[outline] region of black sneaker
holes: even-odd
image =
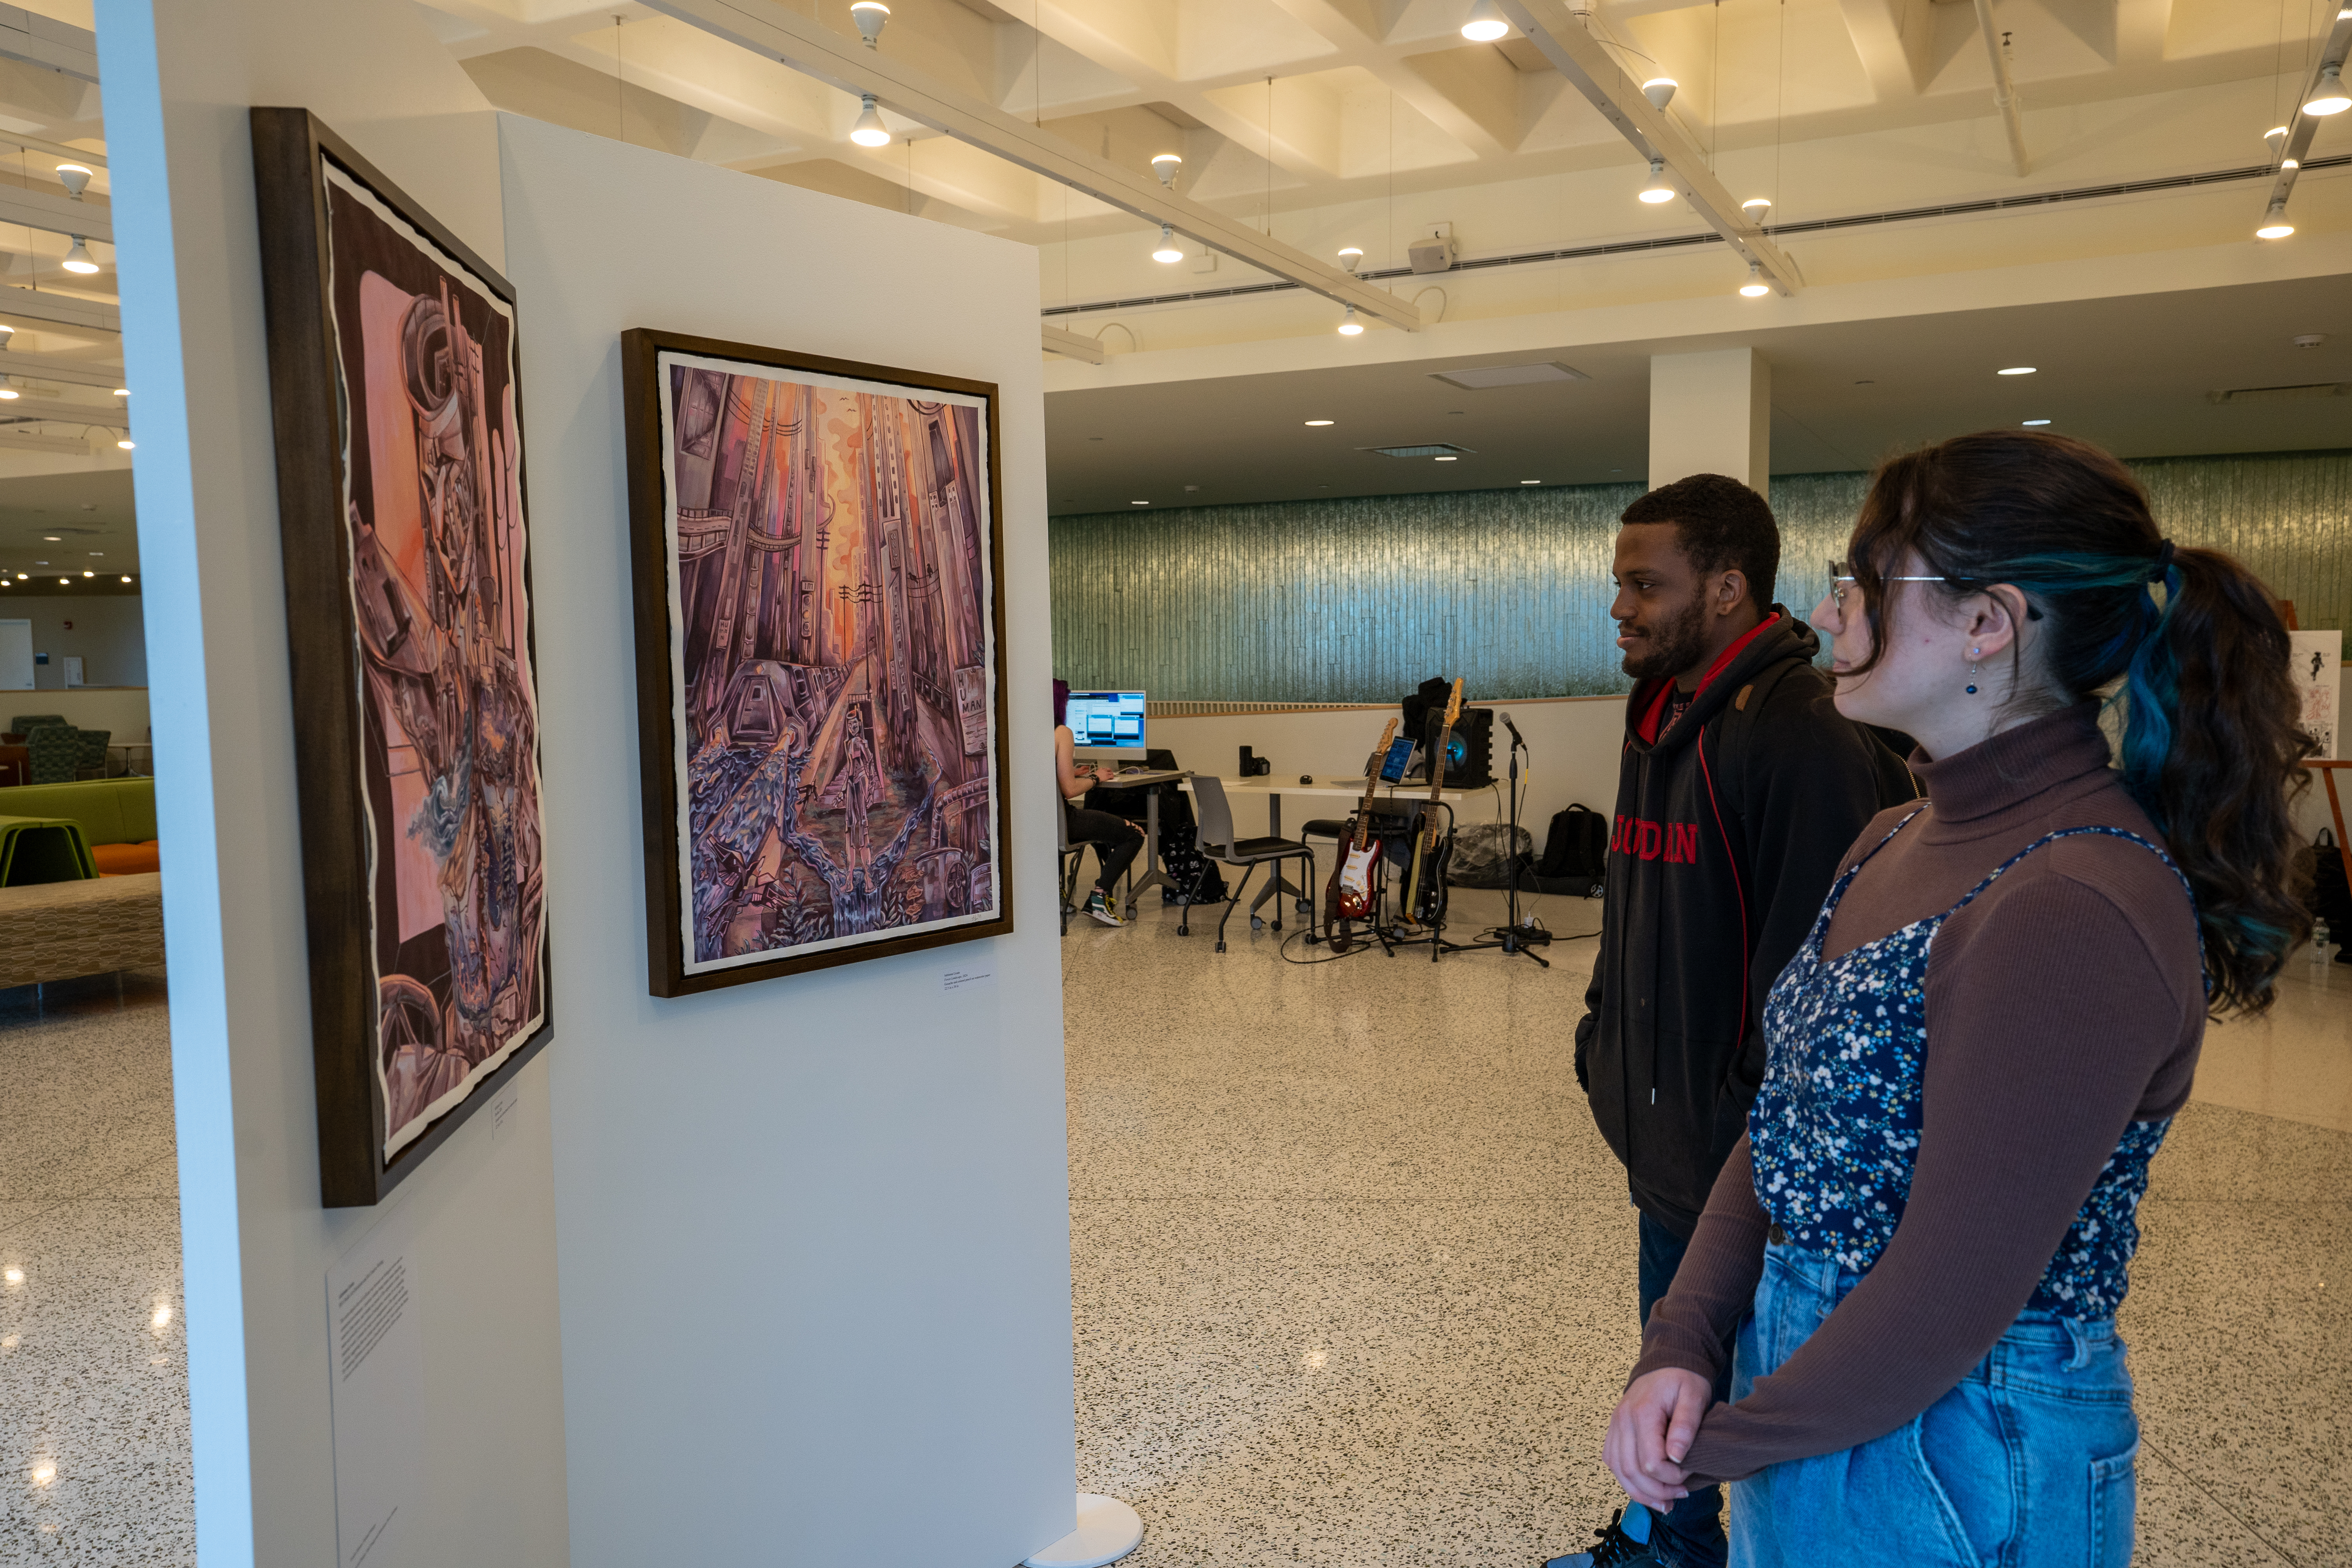
[[[1643,1505],[1636,1503],[1614,1512],[1607,1527],[1594,1530],[1598,1543],[1591,1551],[1569,1553],[1548,1560],[1543,1568],[1631,1568],[1634,1565],[1655,1564],[1664,1568],[1672,1563],[1656,1540],[1655,1517]],[[1638,1540],[1625,1531],[1627,1522],[1643,1531],[1651,1540]]]

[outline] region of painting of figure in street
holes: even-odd
[[[659,353],[681,933],[687,975],[848,950],[999,921],[1000,893],[991,465],[984,399],[667,351]]]
[[[331,164],[326,176],[331,310],[347,416],[344,463],[350,600],[363,701],[359,767],[370,836],[376,1059],[386,1160],[466,1098],[543,1026],[545,937],[538,714],[532,662],[513,308],[359,182]]]

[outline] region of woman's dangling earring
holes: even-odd
[[[1980,648],[1971,648],[1970,683],[1966,686],[1966,694],[1976,695],[1979,690],[1978,680],[1979,674],[1979,666],[1975,661],[1980,654]]]

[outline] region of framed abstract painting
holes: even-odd
[[[639,329],[623,335],[625,415],[628,437],[651,992],[667,997],[1010,931],[996,386],[992,384]]]
[[[378,1203],[551,1039],[539,724],[514,291],[497,273],[303,109],[251,110],[291,671],[323,1200],[329,1207]]]

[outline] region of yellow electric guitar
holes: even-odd
[[[1452,729],[1462,710],[1464,680],[1456,678],[1444,713],[1441,735],[1428,760],[1431,783],[1429,802],[1423,812],[1423,830],[1418,835],[1402,906],[1405,919],[1420,925],[1434,925],[1443,920],[1447,901],[1444,879],[1452,850],[1452,837],[1439,834],[1437,808],[1442,792]]]

